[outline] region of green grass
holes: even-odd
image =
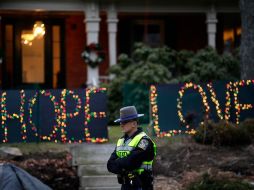
[[[108,127],[109,139],[109,143],[116,143],[119,138],[123,136],[123,134],[120,126],[110,126]],[[142,127],[143,130],[150,135],[151,135],[149,131],[150,130],[148,126],[148,124],[143,124],[139,126]]]
[[[48,151],[59,152],[68,150],[70,145],[68,144],[57,143],[49,142],[42,142],[40,143],[14,143],[0,144],[0,147],[5,146],[12,147],[16,147],[18,148],[25,154],[33,153],[38,152],[46,152]],[[154,135],[153,130],[148,124],[143,124],[139,126],[143,128],[143,129],[153,140],[157,145],[158,147],[165,146],[176,143],[186,141],[186,136],[178,136],[170,137],[158,138]],[[115,144],[120,137],[124,135],[123,134],[120,126],[110,126],[108,127],[109,139],[109,143],[111,143]]]
[[[109,143],[116,143],[116,142],[122,135],[121,128],[118,126],[110,126],[108,127]]]
[[[156,137],[154,133],[152,127],[147,124],[143,124],[139,126],[142,127],[143,131],[147,133],[153,140],[157,145],[158,146],[166,146],[170,144],[178,143],[186,141],[187,140],[188,142],[190,138],[189,137],[191,136],[186,137],[186,135],[179,135],[171,137],[166,137],[160,138]],[[109,139],[109,143],[116,143],[118,139],[122,136],[123,136],[123,134],[120,126],[110,126],[108,127]]]
[[[14,143],[0,144],[0,147],[5,147],[3,146],[10,147],[15,147],[19,148],[22,152],[24,154],[26,154],[38,152],[45,152],[49,151],[56,152],[60,152],[68,150],[68,144],[55,143],[51,142],[43,142],[41,143]]]

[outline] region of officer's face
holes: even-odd
[[[122,130],[123,133],[127,133],[127,134],[131,132],[136,129],[137,125],[137,122],[135,121],[125,121],[127,122],[122,122],[120,123]]]

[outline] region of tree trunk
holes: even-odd
[[[240,51],[241,61],[241,78],[246,80],[247,79],[254,79],[254,0],[240,0],[240,4],[241,18],[242,25],[241,46]]]

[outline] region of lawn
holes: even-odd
[[[116,143],[117,140],[122,136],[123,136],[123,134],[120,126],[110,126],[108,127],[109,139],[109,143]],[[139,126],[142,127],[143,130],[150,135],[153,132],[150,132],[150,127],[148,127],[148,124],[143,124]]]
[[[48,152],[46,151],[55,152],[60,152],[67,151],[71,145],[69,144],[56,143],[50,142],[44,142],[42,143],[16,143],[0,144],[0,147],[5,146],[16,147],[18,148],[25,154],[33,153],[38,152]],[[147,124],[144,124],[140,125],[143,129],[154,141],[157,145],[158,146],[166,146],[173,143],[177,142],[181,142],[186,140],[186,136],[177,136],[169,138],[167,137],[161,138],[157,138],[154,134],[153,129]],[[111,143],[115,144],[117,141],[123,134],[121,130],[120,126],[109,126],[108,128],[109,138],[109,142],[107,143]]]
[[[9,147],[15,147],[19,148],[22,152],[23,154],[27,154],[39,152],[49,152],[47,151],[54,152],[59,152],[68,151],[69,147],[70,146],[65,144],[59,143],[48,142],[45,142],[41,143],[10,143],[0,144],[0,147],[8,146]]]
[[[156,137],[152,128],[149,124],[143,124],[139,126],[142,127],[143,131],[147,133],[153,140],[157,145],[158,146],[166,146],[169,144],[181,142],[188,141],[190,137],[190,136],[183,135],[179,135],[172,137],[166,137],[160,138]],[[110,126],[108,127],[109,137],[109,143],[116,143],[117,141],[123,134],[120,127],[118,126]]]

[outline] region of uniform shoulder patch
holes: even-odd
[[[146,150],[149,144],[149,141],[146,139],[141,139],[138,145],[138,147],[144,150]]]

